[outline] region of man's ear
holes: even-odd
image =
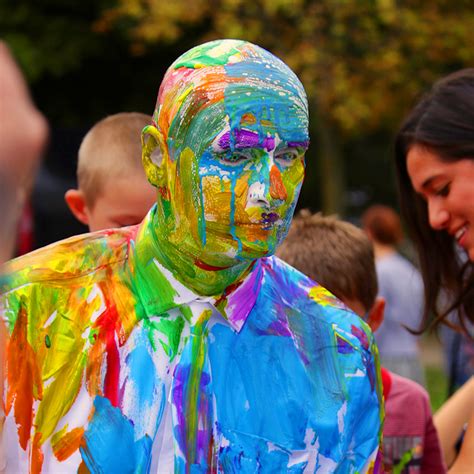
[[[65,200],[70,210],[77,220],[86,225],[89,225],[88,209],[86,204],[84,195],[82,191],[77,189],[69,189],[65,194]]]
[[[378,296],[368,314],[367,321],[368,324],[374,333],[378,329],[384,320],[385,300],[383,297]]]
[[[165,142],[163,134],[157,128],[152,125],[149,125],[144,128],[142,132],[142,160],[146,175],[151,184],[156,187],[164,186],[166,183],[166,174],[165,172],[168,155],[168,151]]]

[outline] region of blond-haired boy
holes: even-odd
[[[95,124],[84,138],[79,149],[77,173],[78,181],[78,189],[71,189],[66,192],[65,199],[71,211],[78,220],[89,227],[90,231],[94,231],[137,224],[144,218],[147,212],[156,201],[156,193],[154,187],[148,183],[141,161],[141,130],[151,123],[151,117],[141,113],[129,112],[109,116]]]
[[[278,256],[326,288],[366,321],[375,332],[383,320],[385,300],[377,295],[378,290],[373,247],[367,236],[362,230],[347,222],[339,220],[334,217],[324,217],[319,214],[313,215],[304,209],[294,220],[287,237],[277,252]],[[382,368],[382,378],[386,415],[384,429],[384,463],[389,472],[414,472],[435,474],[446,472],[435,427],[433,423],[428,394],[419,384]]]

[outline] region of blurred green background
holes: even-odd
[[[108,114],[134,110],[151,113],[162,76],[167,67],[180,53],[203,41],[225,37],[246,39],[263,46],[282,58],[298,73],[308,93],[311,106],[312,145],[308,155],[307,177],[299,206],[356,217],[364,207],[375,201],[396,205],[390,155],[391,139],[401,119],[420,92],[441,75],[474,64],[474,1],[356,0],[114,0],[0,0],[0,30],[24,69],[37,104],[49,119],[53,130],[84,132],[96,121]],[[74,153],[61,157],[66,168],[75,158]]]

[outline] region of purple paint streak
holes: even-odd
[[[228,296],[228,307],[229,320],[235,329],[240,330],[254,305],[262,283],[262,269],[260,265],[260,261],[257,261],[253,270],[237,289]]]
[[[354,350],[352,346],[346,341],[340,337],[336,336],[338,353],[344,354],[348,354],[353,352]]]
[[[234,130],[232,133],[232,139],[235,149],[255,148],[259,147],[271,152],[275,147],[275,139],[272,137],[267,137],[261,138],[258,133],[243,129],[245,130]],[[229,130],[219,138],[218,145],[224,150],[231,149],[231,133]]]
[[[302,148],[308,148],[309,144],[309,141],[303,141],[299,142],[293,141],[295,142],[289,142],[287,143],[288,147],[293,148],[301,147]]]

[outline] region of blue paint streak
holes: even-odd
[[[130,371],[130,379],[135,385],[139,398],[138,402],[140,407],[150,406],[154,403],[155,383],[157,377],[155,365],[145,345],[140,344],[136,346],[134,350],[127,356],[126,362]]]
[[[122,415],[119,408],[113,407],[108,399],[97,396],[94,401],[95,413],[84,436],[86,446],[80,449],[83,460],[90,472],[97,473],[116,473],[120,472],[135,473],[146,473],[150,469],[152,440],[147,435],[138,440],[134,441],[134,431],[132,422]]]

